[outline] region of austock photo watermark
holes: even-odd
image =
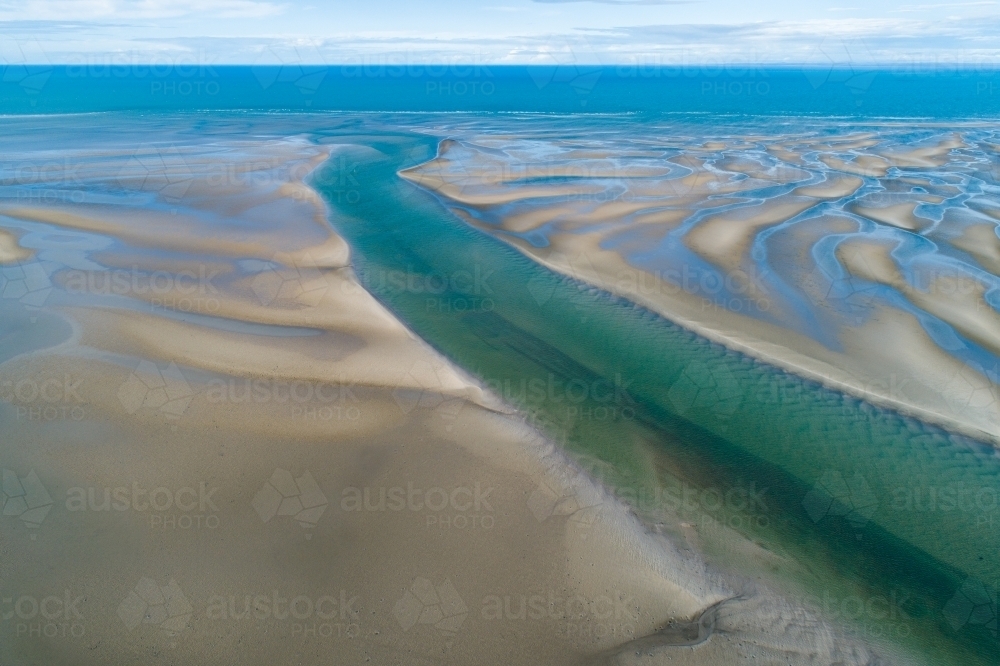
[[[392,394],[393,399],[402,414],[414,417],[436,416],[438,423],[442,424],[447,432],[452,432],[455,424],[466,404],[466,398],[460,395],[450,394],[443,389],[456,379],[451,367],[441,360],[433,359],[428,361],[422,360],[415,361],[406,371],[398,376]]]
[[[772,311],[770,276],[768,270],[761,270],[754,266],[728,270],[683,262],[672,268],[644,270],[623,267],[609,277],[609,288],[616,293],[629,294],[640,299],[677,298],[694,297],[699,299],[699,306],[702,312],[722,310],[750,316],[762,316]],[[559,271],[584,284],[589,284],[601,273],[585,252],[577,255],[556,255],[550,259]],[[558,293],[568,293],[571,300],[584,300],[580,293],[563,291],[551,280],[534,279],[525,286],[536,302],[543,307]]]
[[[954,632],[971,631],[987,631],[994,640],[998,639],[1000,615],[1000,587],[996,584],[987,584],[974,577],[967,577],[957,588],[952,596],[943,607],[942,613],[949,626]]]
[[[60,272],[58,278],[63,290],[70,295],[123,296],[146,301],[152,309],[199,314],[217,314],[220,310],[219,290],[213,282],[222,272],[221,268],[202,264],[190,269],[177,271],[145,270],[136,265],[127,268],[90,270],[68,269]]]
[[[496,377],[485,379],[485,385],[496,395],[508,403],[520,405],[529,413],[536,414],[543,408],[554,410],[569,421],[612,422],[623,420],[634,420],[636,416],[636,404],[628,391],[632,381],[617,372],[611,380],[595,377],[566,378],[549,372],[546,377],[520,378],[515,379]]]
[[[561,639],[571,641],[630,640],[636,637],[637,626],[641,615],[635,600],[627,594],[600,594],[591,596],[552,589],[517,590],[505,592],[500,590],[484,595],[471,605],[448,576],[436,583],[431,579],[417,576],[393,606],[392,613],[403,632],[419,632],[423,624],[436,631],[444,638],[454,638],[468,623],[484,624],[516,632],[528,624],[541,625]]]
[[[121,405],[129,415],[146,416],[153,414],[163,417],[169,421],[177,421],[189,407],[196,393],[176,362],[172,361],[165,365],[161,365],[149,360],[141,360],[118,388],[117,396]]]
[[[143,576],[117,607],[117,616],[129,632],[138,631],[142,625],[151,625],[166,635],[174,636],[184,633],[194,623],[216,627],[229,624],[274,633],[279,637],[300,640],[316,639],[333,640],[358,638],[361,633],[361,614],[360,597],[343,588],[306,594],[298,590],[287,592],[282,589],[225,591],[209,590],[193,603],[176,580],[172,579],[162,586],[152,578]]]
[[[568,594],[565,590],[544,589],[513,593],[497,593],[484,596],[479,605],[479,621],[516,626],[516,623],[536,623],[551,628],[554,635],[563,640],[591,642],[613,639],[623,641],[631,640],[637,637],[637,626],[641,618],[641,612],[634,598],[626,594],[611,595],[605,594],[592,595]]]
[[[361,597],[343,588],[322,593],[282,592],[275,590],[232,593],[228,592],[213,592],[207,599],[203,618],[213,624],[231,623],[243,627],[274,632],[279,636],[301,640],[315,639],[334,640],[359,638],[362,633]]]
[[[359,163],[350,160],[347,155],[340,154],[329,158],[323,166],[321,173],[320,182],[323,196],[332,203],[353,205],[358,204],[362,201],[362,194],[358,171]]]
[[[913,619],[906,609],[910,604],[912,595],[904,590],[894,589],[885,594],[846,594],[842,592],[828,590],[804,597],[802,601],[807,610],[822,618],[848,623],[859,628],[864,636],[873,639],[904,639],[910,637],[916,628]]]
[[[550,480],[540,483],[528,497],[527,506],[538,523],[567,521],[584,528],[592,526],[603,514],[603,508],[608,498],[614,498],[643,515],[656,519],[670,518],[680,520],[684,525],[706,530],[729,528],[745,533],[766,531],[771,525],[769,489],[753,483],[738,483],[728,486],[699,486],[677,479],[664,479],[654,484],[633,484],[617,482],[607,477],[598,466],[589,473],[561,480]],[[598,478],[599,487],[591,478]]]
[[[4,518],[20,520],[31,532],[32,539],[56,506],[73,517],[85,513],[118,516],[128,513],[141,513],[151,529],[162,530],[217,529],[220,525],[220,512],[216,496],[220,488],[210,482],[203,481],[187,485],[141,483],[135,480],[115,486],[75,486],[67,489],[55,500],[48,487],[31,468],[26,474],[19,474],[17,470],[3,469],[3,478],[0,496]]]
[[[144,302],[154,311],[218,315],[223,305],[223,281],[232,278],[231,271],[217,264],[197,264],[182,270],[154,270],[134,264],[128,267],[83,269],[71,268],[56,262],[29,260],[0,266],[0,298],[14,300],[36,308],[45,305],[56,287],[68,296],[125,297]],[[278,253],[271,261],[244,259],[240,264],[249,279],[249,289],[261,305],[302,308],[320,306],[333,287],[345,293],[360,293],[362,288],[340,275],[338,268],[316,268],[314,259],[307,255],[298,259]],[[427,308],[455,309],[492,308],[494,302],[488,297],[460,294],[446,299],[440,296],[438,276],[402,277],[393,274],[389,279],[428,297]],[[481,273],[468,275],[469,289],[491,294],[491,288],[484,284]],[[466,275],[460,271],[451,278],[450,285],[465,288]]]
[[[0,589],[0,630],[4,630],[8,635],[8,640],[84,640],[87,636],[87,619],[84,614],[86,597],[69,588],[58,590],[48,590],[40,594],[25,594],[18,592],[11,593],[8,588]]]
[[[1000,528],[1000,489],[993,486],[970,483],[954,482],[949,483],[917,484],[892,488],[886,510],[898,513],[913,514],[938,520],[946,518],[953,521],[960,521],[974,530],[981,530],[991,532]]]
[[[148,52],[123,51],[112,53],[77,53],[61,55],[59,70],[68,79],[135,81],[148,84],[148,93],[154,97],[215,97],[222,89],[215,56],[205,51],[186,51],[178,54],[157,53],[153,58]],[[3,71],[2,82],[18,84],[28,95],[37,96],[43,91],[56,69],[38,40],[10,39],[6,37],[0,40],[0,63]]]
[[[816,522],[837,518],[845,520],[859,534],[872,520],[889,518],[918,526],[922,520],[940,521],[946,520],[953,524],[962,524],[973,530],[986,530],[991,532],[1000,526],[1000,490],[990,485],[965,482],[918,483],[885,488],[861,472],[845,473],[832,469],[823,472],[803,499],[802,504],[810,518]]]
[[[278,468],[253,496],[252,506],[264,524],[279,516],[292,519],[306,531],[315,528],[329,506],[329,501],[310,472],[306,470],[296,478],[289,470]],[[305,539],[311,539],[313,532],[305,531]]]
[[[495,527],[497,514],[494,509],[492,495],[495,489],[492,485],[480,482],[445,487],[441,486],[421,487],[410,481],[404,485],[371,487],[347,487],[341,490],[339,509],[347,513],[360,514],[394,512],[418,515],[427,529],[442,530],[491,530]]]
[[[769,528],[772,521],[768,495],[769,489],[752,482],[745,484],[735,484],[731,486],[714,486],[700,487],[685,483],[652,487],[614,487],[613,492],[629,504],[650,515],[664,514],[677,515],[683,520],[702,529],[733,529],[743,533],[760,532]]]
[[[432,579],[417,576],[393,606],[392,613],[403,632],[420,632],[423,624],[446,639],[452,639],[470,624],[502,626],[514,632],[528,623],[540,626],[558,638],[569,641],[596,641],[613,639],[630,640],[635,638],[637,625],[641,616],[633,598],[625,594],[600,594],[591,596],[553,589],[518,590],[506,592],[500,590],[484,595],[473,602],[460,592],[459,587],[448,576],[435,583]]]
[[[29,159],[12,155],[0,165],[0,185],[15,188],[14,197],[18,203],[27,204],[84,203],[87,199],[86,166],[82,161],[66,156],[59,157],[53,156],[40,157],[36,155]]]
[[[216,68],[218,64],[215,56],[205,51],[190,51],[169,55],[161,53],[151,59],[148,53],[122,51],[108,54],[82,53],[70,55],[65,62],[65,75],[71,79],[118,80],[137,80],[149,83],[149,94],[156,96],[215,96],[221,91],[220,77]]]
[[[423,82],[424,93],[429,97],[490,97],[496,92],[496,81],[485,54],[478,52],[462,57],[444,57],[441,62],[422,64],[423,54],[415,52],[400,52],[384,54],[363,54],[357,63],[339,66],[336,71],[343,79],[383,79],[402,80],[407,79]]]
[[[616,291],[648,297],[664,296],[675,297],[683,293],[701,298],[701,311],[722,310],[751,315],[759,315],[770,312],[772,306],[768,296],[771,290],[768,273],[753,266],[746,269],[722,270],[684,263],[678,267],[660,270],[643,271],[628,269],[616,272],[614,284]]]
[[[465,484],[426,486],[410,481],[396,485],[362,486],[349,486],[324,491],[308,469],[295,476],[292,471],[278,468],[254,495],[251,505],[263,523],[286,519],[291,519],[303,528],[306,540],[312,539],[312,531],[331,507],[330,497],[335,510],[343,516],[355,516],[362,519],[377,519],[381,516],[395,514],[408,515],[429,530],[464,530],[473,531],[492,530],[496,525],[494,485],[477,481]]]
[[[0,515],[8,519],[16,519],[29,529],[31,540],[36,540],[37,532],[55,504],[47,489],[43,484],[33,468],[25,474],[19,474],[18,470],[5,468],[2,471],[2,483],[0,483]]]
[[[65,509],[71,513],[104,513],[109,514],[129,512],[141,513],[148,517],[149,528],[161,530],[217,529],[220,525],[220,512],[214,497],[220,488],[208,482],[202,481],[192,485],[172,486],[160,485],[153,487],[134,481],[129,484],[115,487],[73,487],[66,490]]]
[[[700,50],[679,49],[672,53],[655,53],[636,55],[623,55],[622,61],[608,68],[615,76],[628,79],[667,78],[709,78],[768,79],[771,75],[771,68],[766,65],[769,53],[753,51],[744,56],[722,59],[716,59]]]
[[[956,367],[942,378],[938,386],[942,404],[957,414],[973,412],[986,413],[1000,404],[1000,390],[996,387],[1000,376],[1000,363],[987,368],[971,360]],[[852,376],[850,395],[866,400],[874,404],[904,404],[912,400],[912,396],[921,391],[921,380],[915,375],[894,372],[885,377]],[[781,399],[776,392],[769,398],[773,402]],[[761,391],[758,397],[763,401],[768,397]]]
[[[68,373],[57,374],[18,379],[0,379],[0,401],[6,402],[14,406],[14,415],[17,420],[44,422],[45,421],[82,421],[88,417],[88,403],[85,398],[86,392],[85,379]]]
[[[424,309],[429,312],[452,313],[475,312],[493,312],[496,307],[496,293],[492,282],[499,279],[494,268],[476,264],[469,269],[424,272],[412,267],[405,269],[364,268],[358,271],[357,275],[360,288],[380,294],[407,294],[422,298]]]
[[[303,528],[307,540],[331,506],[330,496],[336,511],[365,518],[388,514],[410,515],[428,530],[492,530],[497,524],[495,488],[491,483],[476,481],[465,484],[423,486],[412,481],[390,486],[349,486],[324,491],[308,469],[297,473],[279,467],[258,488],[249,505],[263,524],[291,520]],[[164,531],[218,530],[222,524],[222,488],[209,480],[186,484],[140,482],[135,480],[112,486],[72,486],[60,494],[59,507],[71,516],[92,515],[106,516],[110,519],[127,514],[139,514],[152,530]],[[38,530],[57,503],[33,469],[22,475],[15,470],[4,469],[0,499],[4,518],[19,520],[32,530]]]
[[[38,96],[42,93],[53,73],[53,66],[40,42],[34,39],[24,39],[5,34],[0,37],[0,82],[17,85],[28,97],[32,106],[36,105]]]
[[[198,600],[191,597],[173,577],[161,583],[152,577],[143,576],[109,612],[107,608],[95,609],[94,598],[71,588],[40,594],[9,593],[7,589],[0,591],[0,630],[7,634],[9,640],[26,641],[36,640],[53,641],[93,640],[92,630],[97,627],[106,632],[112,613],[118,626],[129,636],[139,637],[146,631],[155,631],[166,637],[182,637],[196,623],[208,626],[231,624],[273,633],[282,638],[294,640],[337,640],[359,638],[362,632],[361,597],[344,588],[305,594],[298,590],[287,592],[281,589],[228,591],[208,590]]]
[[[306,380],[258,379],[228,377],[208,380],[204,390],[204,397],[210,405],[272,405],[289,418],[308,421],[358,421],[361,417],[363,404],[356,394],[357,384],[342,377],[336,382]]]
[[[337,71],[346,78],[400,79],[407,78],[432,80],[445,78],[468,79],[494,78],[489,55],[481,51],[459,56],[445,56],[426,63],[426,57],[420,52],[406,50],[389,53],[361,54],[355,63],[338,66]]]
[[[201,380],[194,387],[175,361],[165,365],[143,359],[118,389],[117,396],[123,408],[130,415],[148,416],[158,414],[173,422],[182,418],[195,398],[208,406],[267,407],[273,416],[301,421],[320,422],[356,422],[362,418],[363,401],[356,383],[342,375],[335,381],[296,379],[235,377],[213,377]]]

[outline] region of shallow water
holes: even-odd
[[[587,133],[563,119],[535,118],[531,122],[475,121],[437,125],[436,131],[448,137],[435,160],[406,171],[405,177],[436,192],[457,215],[562,272],[609,289],[735,349],[749,349],[761,358],[881,404],[917,412],[922,418],[1000,443],[1000,247],[994,131],[978,123],[868,124],[816,119],[772,123],[638,119],[590,120]]]
[[[356,200],[337,200],[344,173],[335,158],[314,181],[331,206],[333,225],[351,241],[361,280],[422,336],[532,415],[651,522],[678,502],[709,533],[712,520],[728,524],[771,550],[791,555],[805,570],[781,573],[800,594],[844,600],[899,600],[903,608],[890,620],[876,612],[852,617],[834,604],[833,612],[867,636],[915,644],[937,659],[995,659],[998,652],[991,626],[964,612],[964,598],[955,593],[998,578],[995,492],[1000,488],[1000,459],[992,447],[845,396],[714,345],[641,308],[539,267],[511,248],[464,225],[431,196],[395,177],[395,171],[427,160],[437,152],[434,138],[341,131],[325,141],[348,143],[341,150],[358,185]],[[766,489],[764,508],[714,497],[740,497],[751,486]],[[684,502],[684,484],[697,480],[697,501]]]

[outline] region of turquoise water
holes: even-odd
[[[540,268],[511,248],[463,224],[429,194],[396,177],[396,171],[434,156],[437,138],[364,124],[326,133],[325,141],[346,144],[314,181],[331,206],[333,224],[351,243],[361,281],[420,335],[521,408],[650,521],[689,485],[701,500],[681,508],[702,525],[724,522],[770,550],[787,555],[806,566],[798,573],[772,572],[808,598],[899,600],[891,620],[876,611],[857,617],[841,612],[861,634],[917,646],[938,661],[994,663],[1000,652],[990,621],[965,610],[965,598],[999,577],[996,493],[1000,486],[1000,459],[991,447],[870,405],[754,361],[690,333],[641,308]],[[766,489],[759,503],[729,500],[747,496],[746,489]],[[344,158],[350,166],[351,200],[344,194]]]

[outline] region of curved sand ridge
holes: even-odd
[[[85,201],[46,203],[0,193],[4,286],[12,288],[0,301],[0,339],[26,338],[24,352],[1,365],[0,448],[6,493],[28,487],[32,510],[6,524],[1,579],[19,594],[42,598],[53,590],[79,597],[82,633],[77,642],[48,637],[7,642],[6,655],[23,662],[120,663],[165,650],[182,663],[277,663],[293,652],[321,660],[446,660],[456,663],[574,663],[646,635],[671,634],[734,593],[709,575],[696,555],[646,533],[634,518],[480,386],[417,339],[358,284],[350,267],[347,246],[327,225],[325,207],[301,180],[330,150],[304,141],[178,140],[168,149],[114,147],[135,138],[93,131],[96,150],[77,149],[67,164],[91,188]],[[867,661],[865,649],[814,641],[807,630],[793,646],[796,659]],[[777,621],[765,613],[754,616],[752,644],[765,653],[775,640],[764,627]],[[539,595],[546,605],[541,617],[518,616],[518,601]],[[396,511],[385,489],[423,492]],[[429,511],[434,488],[447,492],[449,506]],[[783,618],[781,627],[811,627],[818,619]],[[587,505],[590,520],[572,520],[571,503]],[[735,656],[744,648],[722,643],[710,654]]]
[[[995,197],[1000,195],[987,132],[972,127],[958,132],[885,128],[875,132],[836,135],[835,126],[810,133],[751,137],[727,136],[703,144],[666,131],[557,142],[533,135],[506,138],[503,150],[492,136],[467,129],[451,133],[462,140],[443,141],[437,158],[400,174],[439,193],[465,221],[498,235],[548,267],[631,299],[713,340],[844,391],[971,436],[1000,443],[1000,342],[996,336],[1000,290],[997,251],[1000,246]],[[569,153],[587,148],[594,173],[566,174]],[[860,268],[875,252],[894,268],[876,271]]]

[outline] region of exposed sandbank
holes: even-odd
[[[50,291],[35,306],[5,298],[0,310],[35,314],[35,326],[48,326],[42,313],[56,312],[73,327],[67,340],[14,357],[0,366],[5,380],[24,388],[0,401],[0,455],[27,493],[30,510],[9,518],[0,578],[20,598],[68,597],[67,637],[30,634],[29,621],[6,625],[5,654],[14,663],[118,664],[165,654],[178,663],[269,664],[293,659],[420,663],[572,664],[693,618],[739,592],[706,569],[693,545],[655,536],[477,383],[420,341],[361,287],[352,273],[345,243],[326,225],[324,208],[315,196],[287,197],[304,186],[275,174],[267,193],[240,179],[213,188],[205,182],[218,162],[185,148],[187,190],[153,188],[155,202],[173,211],[150,211],[143,203],[5,207],[4,213],[30,228],[91,233],[115,239],[60,265],[44,264]],[[873,654],[812,616],[792,610],[762,586],[751,608],[734,601],[713,638],[699,647],[697,663],[758,654],[809,662],[868,663]],[[276,168],[317,162],[315,146],[241,145],[239,155]],[[168,170],[118,184],[138,192],[172,181]],[[52,403],[24,390],[56,380],[60,391]],[[734,546],[759,559],[774,557],[733,533]],[[102,159],[114,163],[113,148],[104,145]],[[5,493],[15,486],[5,471]]]
[[[581,200],[567,202],[554,193],[543,197],[533,190],[519,201],[509,186],[501,197],[493,197],[472,179],[464,181],[461,190],[433,188],[446,199],[476,208],[476,217],[457,211],[466,221],[500,237],[551,268],[633,300],[710,339],[838,389],[970,436],[1000,444],[1000,387],[990,378],[990,361],[969,363],[937,344],[914,315],[881,299],[869,284],[888,285],[916,307],[952,326],[955,331],[999,358],[994,334],[998,313],[984,298],[987,286],[976,279],[973,268],[929,261],[914,266],[915,284],[852,270],[843,252],[836,254],[840,276],[817,263],[811,252],[822,239],[835,236],[844,249],[882,246],[884,231],[846,230],[841,215],[816,216],[819,204],[833,204],[833,211],[855,214],[904,233],[921,233],[935,223],[914,213],[919,203],[940,203],[956,195],[955,187],[920,177],[919,169],[946,165],[953,150],[968,145],[957,133],[919,146],[885,146],[864,136],[824,142],[769,138],[768,152],[796,164],[785,171],[761,163],[756,172],[744,161],[711,160],[696,149],[668,160],[691,171],[678,178],[631,177],[626,163],[613,186],[628,207],[582,196],[600,181],[583,179],[575,183]],[[443,145],[439,157],[400,175],[430,187],[424,172],[449,185],[458,175],[502,169],[507,157],[454,142]],[[995,260],[995,232],[988,226],[972,226],[949,242],[973,255],[988,271]],[[761,200],[749,197],[734,206],[727,197],[789,182],[781,173],[798,173],[808,160],[812,171],[825,164],[825,178]],[[770,267],[760,257],[765,246],[793,247],[806,239],[797,227],[811,224],[810,245],[794,251],[795,264]],[[695,271],[694,287],[681,288],[664,277],[683,270],[713,271],[713,284],[737,284],[738,293],[706,290]],[[863,182],[855,174],[877,179],[886,175],[890,166],[909,169],[909,185],[887,177],[883,195],[854,196]],[[548,224],[544,243],[515,235]],[[706,270],[675,249],[680,243],[711,264]],[[726,208],[687,222],[712,204]],[[811,151],[835,149],[836,153],[806,159]],[[891,385],[889,377],[910,377],[905,386]],[[850,164],[837,155],[849,149],[856,153]],[[962,299],[949,298],[953,287],[964,289]],[[559,154],[540,153],[539,160],[559,160]],[[950,222],[948,217],[935,228],[941,234]],[[723,164],[738,165],[738,171],[722,171]],[[809,326],[821,328],[827,338],[811,332]],[[775,273],[782,275],[782,283],[769,282]],[[659,288],[636,288],[657,283]]]

